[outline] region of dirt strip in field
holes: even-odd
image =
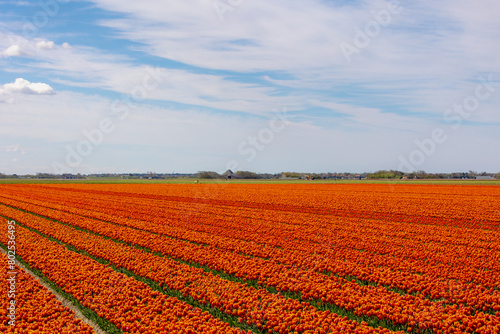
[[[67,307],[75,313],[75,317],[92,327],[95,332],[99,334],[106,334],[106,332],[102,330],[99,326],[83,315],[81,311],[73,304],[50,287],[47,283],[42,280],[30,270],[16,260],[16,264],[20,267],[27,273],[30,275],[55,296],[57,300],[61,302],[63,306]],[[7,255],[6,251],[2,248],[0,248],[0,252],[4,255]]]

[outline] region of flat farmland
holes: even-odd
[[[0,247],[8,250],[10,226],[15,222],[16,259],[55,288],[103,331],[109,333],[493,333],[500,332],[500,187],[495,185],[330,183],[260,184],[215,183],[211,184],[0,184]],[[24,304],[19,302],[15,320],[28,327],[45,320]],[[68,316],[57,319],[61,333],[81,323]],[[8,327],[7,308],[2,306],[2,326]]]

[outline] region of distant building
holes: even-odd
[[[490,180],[494,178],[491,176],[476,176],[476,179],[479,180]]]
[[[236,175],[229,169],[227,171],[222,174],[222,177],[226,179],[230,179],[235,178]]]

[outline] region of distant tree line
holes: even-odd
[[[491,173],[483,172],[481,173],[473,171],[464,172],[446,173],[428,173],[424,171],[418,171],[409,173],[405,173],[400,171],[392,170],[381,170],[376,172],[368,174],[367,177],[369,179],[475,179],[478,177],[488,177],[500,179],[500,173]]]
[[[385,170],[381,170],[374,173],[369,174],[368,177],[370,179],[399,179],[403,178],[404,174],[404,173],[400,171],[390,170],[389,171]]]
[[[216,179],[221,178],[221,175],[216,172],[210,171],[200,171],[199,173],[198,171],[197,177],[201,179]]]
[[[202,171],[198,172],[197,177],[201,179],[269,179],[276,178],[280,175],[275,174],[263,173],[257,173],[249,171],[238,171],[234,173],[229,170],[222,174],[212,171]]]
[[[443,173],[428,173],[424,171],[418,171],[407,173],[395,170],[381,170],[370,173],[358,173],[360,174],[346,172],[342,173],[312,173],[284,172],[276,174],[264,173],[257,173],[249,171],[241,171],[233,172],[229,170],[221,174],[214,171],[201,171],[197,173],[175,173],[163,174],[151,172],[143,173],[105,174],[61,174],[39,173],[35,175],[21,175],[0,173],[0,179],[14,179],[18,178],[31,179],[75,179],[108,177],[118,177],[124,179],[155,179],[178,178],[220,179],[304,179],[308,180],[327,179],[422,179],[461,179],[492,178],[500,179],[500,173],[492,173],[471,171],[465,172]]]

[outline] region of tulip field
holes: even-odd
[[[473,333],[500,334],[500,187],[492,185],[375,184],[365,183],[339,184],[304,183],[288,184],[240,184],[228,182],[189,184],[0,184],[0,246],[7,252],[14,233],[16,259],[59,292],[105,333]],[[10,327],[8,316],[8,261],[5,255],[0,270],[2,285],[0,332],[5,333],[95,333],[92,328],[78,319],[49,292],[21,268],[16,266],[16,325]]]
[[[0,312],[3,320],[0,324],[0,333],[71,333],[86,334],[95,333],[90,326],[75,318],[73,312],[56,300],[55,296],[46,289],[42,287],[38,281],[15,265],[14,270],[17,280],[16,284],[19,288],[16,292],[16,301],[19,301],[15,307],[21,310],[22,318],[15,321],[15,326],[10,326],[8,322],[12,319],[8,318],[10,305],[5,297],[8,295],[5,284],[2,285],[2,298],[0,300],[1,307]],[[0,278],[3,284],[9,277],[9,271],[4,260],[0,267]]]

